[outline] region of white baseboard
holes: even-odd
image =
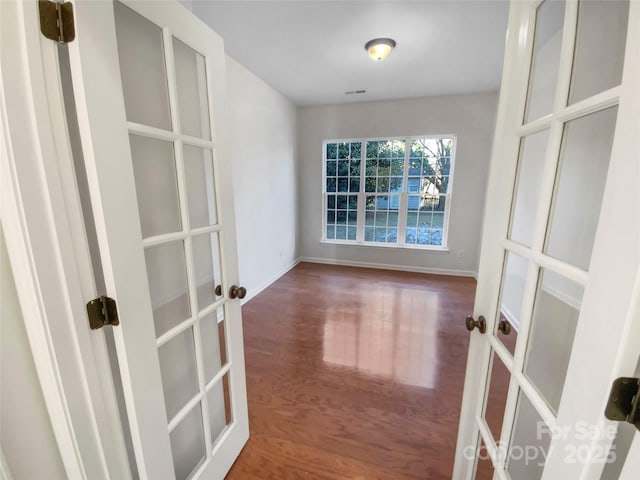
[[[301,260],[300,258],[296,258],[289,264],[277,273],[264,282],[259,287],[247,292],[247,296],[241,301],[242,306],[267,288],[285,274],[299,264]]]
[[[396,265],[372,263],[368,262],[347,261],[334,259],[330,259],[311,257],[301,257],[299,261],[304,262],[324,264],[367,268],[410,272],[419,273],[443,275],[468,277],[477,278],[477,273],[473,271],[450,269],[433,268],[425,267],[415,267]]]

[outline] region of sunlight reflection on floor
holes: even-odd
[[[371,292],[361,299],[354,299],[355,302],[342,302],[345,306],[328,307],[325,318],[323,344],[323,359],[326,363],[354,368],[365,374],[390,378],[403,384],[429,388],[433,388],[436,379],[438,315],[439,294],[422,290],[381,286],[374,292],[376,301],[371,302]]]

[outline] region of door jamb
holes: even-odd
[[[131,477],[103,332],[93,332],[89,329],[84,306],[90,294],[96,295],[70,150],[63,103],[56,44],[41,37],[37,2],[0,2],[1,41],[0,88],[0,135],[2,142],[0,165],[0,216],[32,354],[59,450],[68,478],[102,479]]]

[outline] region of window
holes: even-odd
[[[451,191],[455,145],[455,137],[450,135],[402,138],[324,141],[324,162],[323,188],[324,194],[323,241],[334,243],[385,245],[413,248],[446,249],[448,219]]]

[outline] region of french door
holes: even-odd
[[[76,38],[68,47],[81,140],[107,293],[117,301],[121,325],[113,329],[137,468],[140,478],[223,478],[249,437],[240,305],[237,285],[238,273],[230,165],[225,159],[225,57],[222,39],[176,2],[118,1],[74,2]]]
[[[638,358],[640,346],[631,343],[628,333],[640,329],[640,315],[633,310],[634,291],[640,260],[640,159],[640,2],[582,0],[511,1],[504,73],[492,162],[474,317],[468,320],[471,338],[454,474],[454,479],[599,479],[616,460],[614,444],[617,425],[603,417],[612,379],[634,373],[629,358]]]

